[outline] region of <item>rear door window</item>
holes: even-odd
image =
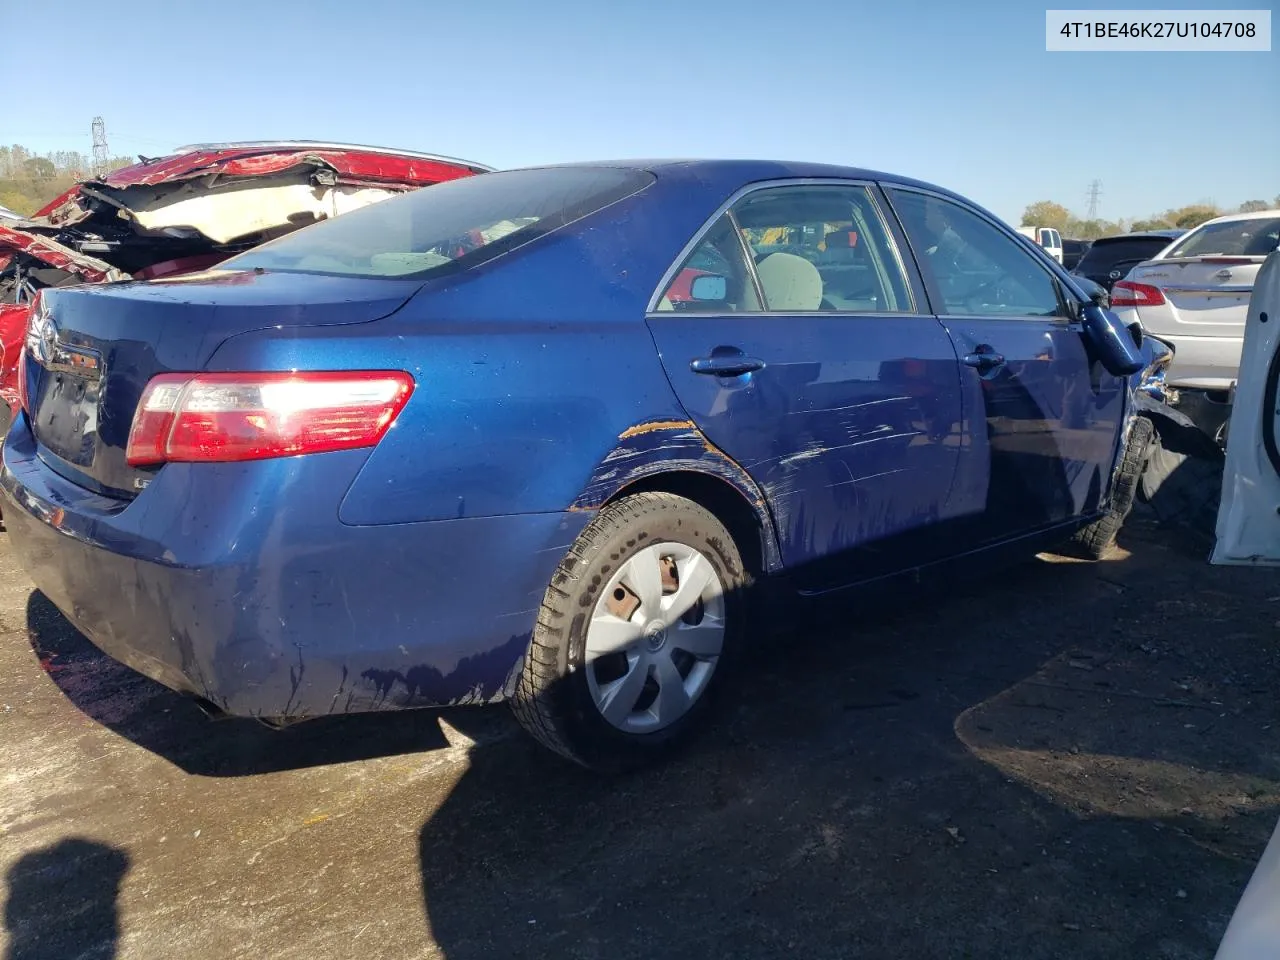
[[[913,312],[914,308],[903,265],[880,211],[868,187],[851,185],[801,184],[763,188],[745,196],[718,222],[676,272],[658,303],[659,311],[729,311],[887,313]],[[724,282],[714,279],[723,273]]]
[[[761,305],[755,279],[747,258],[742,239],[731,216],[726,214],[718,219],[670,280],[656,306],[658,312],[700,312],[729,313],[760,311]]]
[[[732,210],[752,255],[767,309],[774,312],[825,311],[864,313],[911,312],[912,305],[904,270],[882,217],[867,187],[860,186],[796,185],[759,190],[741,199]]]
[[[641,170],[606,167],[554,167],[483,174],[441,183],[371,205],[290,234],[223,262],[218,269],[232,270],[261,269],[277,272],[310,272],[350,276],[419,278],[462,270],[498,256],[645,188],[654,178]]]

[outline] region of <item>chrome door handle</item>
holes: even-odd
[[[741,355],[701,357],[690,362],[690,369],[692,373],[729,377],[738,376],[763,369],[766,365],[763,360]]]
[[[977,351],[963,357],[963,364],[977,369],[979,373],[986,373],[1004,365],[1006,361],[1003,355],[990,351]]]

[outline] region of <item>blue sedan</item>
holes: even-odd
[[[1106,551],[1129,507],[1159,404],[1143,390],[1169,356],[1158,343],[1122,326],[1059,267],[992,215],[947,190],[873,171],[807,164],[708,161],[573,165],[499,172],[431,187],[293,233],[199,274],[174,280],[43,290],[22,354],[22,404],[3,445],[3,510],[13,546],[36,584],[103,652],[214,710],[282,724],[328,714],[510,699],[523,724],[548,747],[593,769],[630,767],[659,755],[697,727],[731,657],[751,632],[752,600],[766,583],[814,596],[961,558],[966,565],[1064,542],[1091,557]]]

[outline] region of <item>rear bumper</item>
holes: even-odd
[[[103,652],[170,688],[203,697],[231,715],[297,719],[325,714],[499,699],[523,656],[546,585],[564,553],[590,517],[588,513],[536,514],[366,527],[344,525],[338,518],[338,503],[368,452],[356,451],[256,464],[168,465],[136,500],[126,505],[74,486],[42,464],[24,418],[19,415],[3,446],[3,511],[13,549],[37,587]]]
[[[1150,333],[1174,345],[1175,355],[1165,378],[1171,387],[1207,390],[1227,390],[1238,376],[1243,341],[1241,337],[1195,337],[1164,333],[1152,327]]]

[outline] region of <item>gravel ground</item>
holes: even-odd
[[[102,657],[33,591],[0,538],[0,870],[8,960],[107,958],[737,957],[1209,958],[1280,811],[1280,736],[1273,696],[1280,676],[1280,574],[1206,565],[1207,543],[1137,518],[1110,560],[1090,565],[1045,556],[1000,575],[822,609],[819,626],[772,637],[739,675],[710,732],[667,767],[607,782],[573,770],[522,737],[502,708],[322,720],[278,734],[242,721],[209,722],[188,702]]]

